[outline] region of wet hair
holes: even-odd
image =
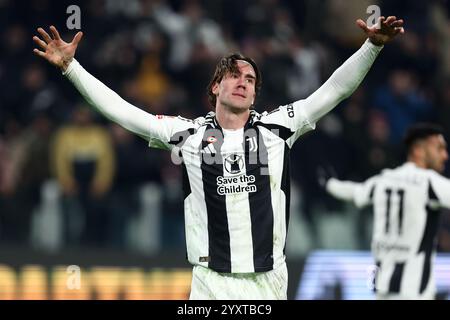
[[[416,143],[422,140],[426,139],[431,136],[436,135],[444,134],[444,130],[440,126],[430,123],[419,123],[410,127],[407,131],[405,135],[403,140],[407,154],[410,154],[412,150]]]
[[[224,77],[228,74],[239,74],[240,72],[237,63],[240,60],[248,62],[253,68],[255,72],[256,77],[255,82],[255,92],[257,96],[262,84],[262,78],[259,70],[254,60],[239,53],[234,53],[227,56],[223,57],[217,65],[214,75],[211,80],[207,87],[208,100],[211,106],[215,109],[216,103],[216,95],[212,91],[213,87],[216,83],[220,83]]]

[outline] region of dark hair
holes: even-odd
[[[440,126],[430,123],[419,123],[412,126],[408,129],[404,139],[403,139],[407,154],[411,152],[413,147],[418,141],[423,140],[431,136],[436,135],[444,134],[443,130]]]
[[[216,106],[216,95],[212,91],[213,86],[221,81],[226,74],[239,74],[240,72],[237,65],[237,60],[242,60],[250,63],[254,70],[256,75],[255,86],[255,92],[257,96],[262,84],[262,78],[259,70],[254,60],[239,53],[234,53],[222,58],[216,67],[214,75],[207,87],[207,93],[209,102],[213,108]]]

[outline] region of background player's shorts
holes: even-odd
[[[287,290],[288,276],[286,264],[283,264],[280,268],[266,272],[256,273],[218,273],[210,269],[200,266],[194,266],[193,270],[190,300],[210,300],[214,299],[223,300],[241,300],[245,299],[250,300],[287,300]]]
[[[436,298],[436,288],[434,284],[434,281],[429,281],[429,283],[426,290],[421,294],[418,293],[411,290],[411,292],[406,291],[398,294],[388,293],[383,293],[377,292],[376,297],[377,300],[435,300]]]
[[[431,294],[427,293],[428,294],[417,295],[413,295],[409,296],[400,294],[376,294],[376,299],[379,300],[435,300],[435,294]]]

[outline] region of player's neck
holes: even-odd
[[[425,169],[427,169],[427,167],[425,163],[426,162],[421,159],[419,159],[415,157],[410,156],[409,158],[408,156],[408,162],[414,163],[417,167]]]
[[[216,118],[219,124],[222,128],[227,129],[235,130],[240,129],[244,127],[248,119],[250,114],[250,110],[244,110],[241,112],[233,112],[222,106],[216,106]]]

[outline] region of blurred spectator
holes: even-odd
[[[442,81],[440,87],[439,85],[438,97],[436,102],[437,120],[445,129],[445,135],[446,141],[450,141],[450,75],[446,80]],[[447,166],[445,171],[447,176],[450,174],[450,166]]]
[[[389,139],[390,137],[390,130],[388,121],[384,113],[375,111],[370,113],[368,120],[368,135],[367,148],[365,152],[366,158],[362,160],[362,164],[366,166],[363,171],[365,174],[372,175],[379,173],[383,168],[391,168],[398,163],[395,162],[401,155],[397,147],[393,147]]]
[[[29,239],[30,226],[33,210],[38,204],[40,200],[40,190],[42,183],[49,178],[49,140],[51,133],[51,122],[45,114],[40,114],[35,116],[30,126],[25,129],[20,126],[18,122],[11,118],[6,122],[4,138],[0,140],[0,239],[6,242],[15,242],[23,245],[28,243]]]
[[[364,87],[360,87],[344,104],[345,104],[340,111],[343,119],[343,135],[345,140],[349,146],[349,151],[352,155],[349,166],[352,169],[347,173],[349,180],[351,176],[352,180],[360,181],[365,178],[367,167],[366,162],[367,153],[370,146],[368,142],[367,127],[368,110],[367,110],[367,92]]]
[[[20,104],[21,100],[23,97],[23,85],[21,82],[21,73],[23,68],[22,63],[24,59],[26,48],[26,37],[25,28],[19,24],[12,24],[0,33],[0,49],[2,53],[0,63],[0,85],[2,89],[0,92],[0,100],[2,105],[0,109],[0,125],[4,125],[8,114],[15,114],[16,118],[23,114],[25,107]]]
[[[113,123],[110,127],[111,136],[113,141],[116,161],[116,171],[107,206],[108,210],[107,239],[107,243],[113,247],[121,249],[126,249],[128,244],[126,234],[128,225],[131,218],[137,215],[140,209],[139,196],[139,189],[143,183],[150,181],[160,183],[160,166],[159,159],[156,152],[150,152],[144,147],[145,141],[141,140],[137,141],[135,136],[118,125]]]
[[[139,92],[145,105],[151,106],[153,102],[162,99],[167,94],[169,87],[168,78],[162,69],[162,63],[161,61],[163,45],[163,39],[158,36],[152,38],[152,44],[143,58],[137,76],[137,83]]]
[[[115,170],[115,161],[112,142],[107,130],[93,123],[90,110],[83,106],[77,106],[72,115],[72,122],[61,127],[55,136],[52,157],[55,173],[63,193],[66,243],[78,245],[80,240],[83,244],[98,246],[103,245],[106,239],[106,226],[109,218],[105,211],[107,194],[111,187]],[[80,228],[84,225],[82,235]]]
[[[432,28],[437,38],[437,42],[439,43],[438,49],[439,57],[439,78],[445,78],[450,76],[450,5],[447,0],[447,8],[445,8],[445,3],[441,1],[433,1],[430,6],[430,13],[429,20],[432,26]]]
[[[44,113],[39,113],[34,116],[29,127],[26,129],[21,137],[25,146],[25,154],[22,172],[20,180],[20,185],[22,189],[26,190],[27,196],[27,201],[29,201],[32,208],[36,207],[40,201],[41,188],[42,184],[50,178],[49,158],[50,152],[50,143],[53,125],[48,116]]]
[[[438,93],[437,104],[436,106],[438,115],[437,119],[442,125],[450,131],[450,75],[448,78],[441,82]],[[450,138],[450,132],[446,132],[448,138]]]
[[[10,118],[6,121],[4,137],[0,143],[0,239],[5,243],[14,243],[23,245],[28,243],[31,218],[31,202],[20,182],[24,175],[24,165],[27,155],[26,144],[24,139],[23,130],[19,123],[14,118]]]
[[[318,169],[324,167],[333,168],[340,176],[345,175],[349,168],[351,156],[348,149],[349,147],[342,135],[342,122],[333,114],[329,114],[322,119],[314,133],[305,135],[298,144],[292,151],[291,156],[296,159],[295,163],[292,167],[292,177],[301,188],[302,194],[302,206],[301,213],[304,214],[312,235],[315,248],[321,246],[321,240],[318,236],[318,214],[322,213],[339,212],[342,208],[341,203],[327,197],[325,192],[318,182]]]
[[[48,80],[46,70],[38,64],[30,64],[25,67],[22,77],[22,82],[24,90],[21,94],[21,98],[19,99],[20,107],[17,108],[16,112],[20,115],[20,119],[25,123],[29,121],[29,117],[35,114],[41,113],[39,114],[45,113],[51,117],[52,119],[63,120],[67,117],[67,113],[70,112],[60,95],[59,91],[53,83]]]
[[[166,248],[179,251],[185,246],[184,221],[184,215],[183,206],[185,197],[182,192],[190,187],[182,185],[182,183],[189,183],[186,177],[182,177],[182,175],[187,174],[184,168],[182,169],[171,161],[171,154],[164,153],[164,164],[161,168],[161,173],[163,180],[162,186],[163,190],[163,204],[162,208],[164,213],[162,217],[162,242]]]
[[[320,55],[317,48],[306,44],[299,36],[294,36],[290,38],[289,47],[291,57],[293,65],[287,75],[287,86],[289,99],[293,101],[298,99],[307,97],[321,85],[321,66]]]
[[[429,121],[432,116],[432,107],[430,101],[423,93],[418,85],[416,76],[412,71],[397,69],[390,73],[387,86],[382,86],[377,89],[374,100],[374,107],[385,113],[387,116],[389,124],[390,135],[389,139],[392,144],[400,144],[403,135],[407,128],[414,123],[420,120],[425,121]]]
[[[182,9],[180,13],[175,12],[165,1],[159,1],[155,7],[153,12],[153,16],[162,29],[168,34],[171,40],[171,49],[169,55],[169,63],[172,70],[182,70],[187,66],[192,55],[197,54],[193,50],[196,44],[201,43],[215,56],[222,56],[226,51],[226,46],[221,31],[220,26],[206,16],[200,3],[194,0],[183,1]]]

